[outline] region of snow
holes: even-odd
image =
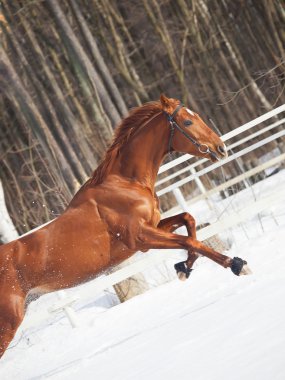
[[[113,308],[108,308],[103,298],[87,305],[83,305],[77,313],[81,326],[73,330],[64,316],[53,323],[18,333],[11,346],[0,362],[0,380],[52,379],[65,380],[81,379],[118,380],[171,380],[175,379],[210,380],[283,380],[285,376],[284,362],[285,352],[285,217],[284,205],[280,204],[277,208],[266,211],[247,223],[223,233],[223,237],[233,243],[227,254],[232,257],[238,256],[248,261],[254,275],[243,277],[237,277],[227,270],[204,258],[199,259],[188,281],[184,282],[175,279]],[[258,198],[278,186],[285,189],[285,172],[283,171],[238,194],[221,202],[217,200],[214,211],[210,212],[204,204],[191,206],[195,217],[202,221],[226,216],[252,197]],[[34,310],[42,304],[48,295],[31,305]]]

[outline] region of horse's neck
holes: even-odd
[[[131,138],[129,142],[120,150],[120,154],[114,162],[109,173],[119,175],[126,178],[140,183],[144,186],[146,186],[153,190],[159,167],[166,153],[167,147],[167,143],[166,141],[168,136],[167,131],[168,130],[155,120],[148,125]]]
[[[154,120],[148,125],[137,132],[120,150],[119,154],[112,161],[108,167],[108,172],[105,178],[106,180],[110,174],[122,177],[124,179],[134,181],[145,187],[148,187],[154,195],[154,186],[159,168],[167,151],[168,145],[169,132],[161,121]],[[76,207],[80,204],[85,201],[88,196],[88,190],[94,186],[93,177],[84,184],[71,201],[68,207]]]

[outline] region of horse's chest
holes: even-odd
[[[151,224],[156,227],[159,223],[161,218],[161,215],[159,210],[158,207],[154,207],[152,217]]]
[[[161,215],[160,216],[159,205],[158,200],[154,197],[149,197],[145,199],[145,202],[143,202],[141,207],[136,208],[137,213],[138,221],[142,221],[140,220],[142,219],[147,223],[155,227],[157,226],[160,221]]]
[[[142,220],[148,224],[149,224],[156,227],[160,221],[161,216],[160,213],[158,206],[158,201],[154,198],[149,198],[151,197],[144,199],[146,200],[136,207],[134,207],[132,217],[139,223],[143,222],[142,221]]]
[[[152,201],[152,225],[156,227],[159,223],[161,218],[161,216],[159,208],[159,201],[157,196],[155,195]]]

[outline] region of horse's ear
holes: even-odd
[[[162,93],[160,96],[160,101],[163,107],[164,108],[165,108],[169,107],[170,103],[169,98],[168,98]]]

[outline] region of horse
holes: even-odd
[[[146,252],[150,249],[184,249],[188,252],[187,260],[176,264],[175,268],[180,279],[187,279],[197,258],[202,255],[212,260],[225,268],[230,268],[235,275],[250,274],[246,261],[237,257],[231,258],[216,251],[196,239],[195,220],[187,211],[161,220],[158,198],[155,192],[155,182],[159,167],[167,154],[174,151],[186,153],[199,157],[205,157],[214,162],[227,156],[226,147],[218,135],[206,125],[199,115],[183,105],[179,100],[161,95],[158,101],[149,102],[131,110],[128,116],[124,118],[116,129],[114,138],[103,159],[88,181],[80,188],[62,215],[43,227],[4,245],[0,246],[0,358],[8,347],[24,317],[27,298],[33,294],[42,294],[75,286],[93,279],[100,274],[128,258],[138,251]],[[173,232],[182,225],[187,228],[187,237]]]

